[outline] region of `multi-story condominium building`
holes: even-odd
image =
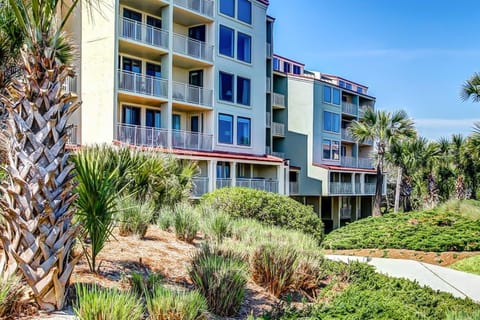
[[[197,161],[201,171],[195,182],[194,197],[221,187],[241,186],[288,194],[288,170],[283,159],[271,155],[265,151],[267,65],[271,66],[272,19],[267,16],[268,0],[114,0],[111,6],[102,8],[101,12],[92,11],[93,18],[80,7],[70,25],[75,40],[79,43],[78,78],[68,85],[75,85],[83,101],[81,112],[72,119],[78,126],[74,142],[85,145],[96,143],[112,143],[151,148],[183,158]]]
[[[374,108],[375,98],[368,95],[368,87],[333,75],[306,71],[303,64],[275,55],[273,59],[273,74],[271,107],[271,137],[269,142],[273,153],[290,161],[289,180],[289,192],[291,196],[304,203],[312,206],[325,222],[326,230],[336,228],[347,222],[371,215],[376,176],[371,156],[372,141],[357,142],[351,135],[348,129],[354,120],[358,120],[366,108]]]

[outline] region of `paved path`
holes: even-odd
[[[480,276],[475,275],[447,268],[421,262],[411,260],[362,257],[354,256],[332,255],[326,255],[325,257],[332,260],[347,262],[350,261],[356,261],[365,262],[375,267],[378,272],[391,276],[401,278],[405,278],[418,281],[420,285],[428,286],[434,289],[450,293],[456,297],[464,298],[468,297],[477,302],[480,302]]]

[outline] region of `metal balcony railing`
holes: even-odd
[[[214,10],[214,1],[208,0],[174,0],[174,4],[176,5],[190,10],[212,18],[213,18]]]
[[[218,178],[220,179],[216,179],[216,189],[224,188],[227,187],[231,187],[232,185],[232,179],[228,178]]]
[[[290,195],[298,195],[299,193],[299,183],[297,182],[290,182],[289,185],[289,191]]]
[[[213,151],[213,135],[201,133],[185,131],[181,130],[172,130],[172,147],[174,148],[190,150],[205,151]]]
[[[364,194],[369,195],[374,195],[376,191],[376,183],[365,183],[364,186]]]
[[[285,153],[283,152],[271,152],[271,155],[279,158],[285,159]]]
[[[190,38],[184,35],[174,33],[173,38],[173,48],[174,52],[194,58],[210,62],[213,62],[213,45],[207,44],[207,43]]]
[[[211,107],[213,106],[213,90],[205,89],[205,88],[174,81],[173,84],[173,99],[175,100],[193,104]]]
[[[344,208],[340,208],[340,218],[343,219],[351,219],[352,217],[352,208],[350,207],[346,207]]]
[[[342,140],[348,141],[351,142],[355,142],[356,140],[353,136],[348,129],[349,128],[342,128],[341,131]]]
[[[144,44],[164,49],[168,49],[168,31],[157,28],[144,23],[139,22],[134,20],[122,17],[120,20],[120,33],[121,37],[126,39],[135,41]]]
[[[273,93],[273,106],[281,108],[285,108],[286,106],[285,99],[285,95],[277,93]]]
[[[347,102],[342,102],[342,111],[343,113],[352,115],[356,116],[357,114],[357,107],[355,104]]]
[[[355,157],[351,157],[345,156],[343,157],[341,157],[341,166],[345,167],[356,168],[357,166],[357,160]]]
[[[165,79],[149,76],[142,74],[131,72],[132,71],[119,70],[118,72],[119,82],[118,80],[120,90],[127,91],[132,93],[150,96],[163,98],[167,98],[168,94],[168,81]]]
[[[72,125],[70,129],[69,138],[68,136],[67,144],[74,145],[75,145],[79,144],[78,133],[78,126],[76,125]]]
[[[285,125],[282,123],[272,122],[271,131],[272,131],[272,135],[278,137],[285,137]]]
[[[77,93],[77,77],[67,77],[64,82],[62,86],[63,90],[66,92]]]
[[[351,182],[330,182],[330,193],[333,194],[354,194],[353,186]]]
[[[256,179],[238,178],[236,180],[236,186],[239,187],[244,187],[271,192],[278,193],[279,184],[277,180]]]
[[[193,186],[192,187],[192,193],[193,197],[199,197],[206,193],[208,193],[209,179],[208,177],[196,177],[192,179]]]
[[[358,157],[358,168],[369,169],[370,169],[374,168],[374,164],[372,160],[369,158],[364,158],[360,157],[359,159]]]

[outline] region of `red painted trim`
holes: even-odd
[[[343,80],[351,83],[356,85],[357,86],[361,86],[359,87],[366,88],[368,90],[369,87],[368,87],[364,85],[350,80],[339,76],[328,74],[322,73],[323,76],[330,77]]]
[[[321,164],[313,163],[313,165],[319,167],[324,168],[330,170],[340,171],[351,172],[359,172],[372,173],[376,173],[376,170],[374,169],[366,169],[352,168],[337,166],[325,165]]]

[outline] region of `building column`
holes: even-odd
[[[172,102],[173,96],[173,6],[168,6],[167,10],[168,10],[167,16],[168,18],[167,22],[168,28],[168,32],[170,52],[167,56],[167,65],[168,83],[168,92],[167,115],[167,144],[168,148],[172,148],[173,141],[172,128],[172,122],[173,106]],[[165,67],[162,63],[162,75],[164,71]],[[163,15],[162,17],[162,23],[164,22]]]
[[[209,182],[208,189],[210,193],[216,189],[216,184],[217,174],[216,169],[217,165],[217,161],[215,160],[211,160],[209,161],[208,162],[208,172]]]
[[[360,176],[360,178],[361,194],[365,194],[365,173],[361,173]]]
[[[236,186],[237,169],[236,164],[238,163],[234,162],[232,162],[230,163],[231,169],[230,167],[231,181],[231,186],[234,187]]]
[[[361,217],[361,196],[357,196],[356,199],[356,220],[359,220]]]
[[[355,175],[357,174],[353,173],[351,175],[351,182],[353,194],[356,194],[358,192],[355,188]]]

